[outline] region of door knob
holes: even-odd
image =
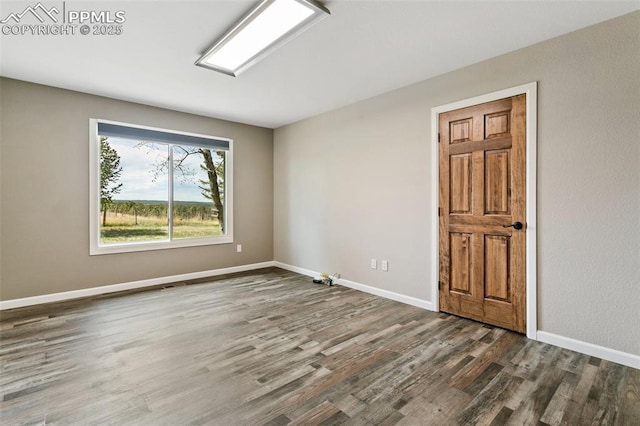
[[[514,222],[513,224],[507,225],[503,225],[503,227],[508,228],[508,227],[512,227],[517,230],[519,230],[523,228],[523,224],[520,222]]]

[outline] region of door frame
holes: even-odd
[[[431,108],[431,209],[433,213],[431,223],[432,237],[432,278],[431,289],[434,311],[439,311],[439,223],[438,211],[440,182],[439,177],[439,151],[438,147],[439,115],[446,112],[510,97],[522,94],[526,94],[526,225],[526,258],[525,262],[526,274],[526,336],[537,341],[537,219],[536,215],[537,209],[537,102],[537,81],[529,83]]]

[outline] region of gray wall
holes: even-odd
[[[0,299],[5,300],[200,271],[273,260],[273,130],[208,118],[3,78],[0,82],[1,103],[0,238],[1,255],[0,274]],[[89,256],[89,140],[89,118],[99,118],[224,137],[234,138],[234,244],[95,256]],[[243,253],[236,253],[237,243],[243,244]]]
[[[538,330],[640,355],[640,175],[640,13],[633,13],[331,112],[275,130],[274,180],[275,184],[275,260],[315,271],[341,272],[346,279],[425,300],[432,300],[429,279],[435,266],[430,263],[431,231],[430,112],[433,107],[538,80]],[[390,272],[370,270],[370,258],[389,260]]]

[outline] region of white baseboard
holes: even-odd
[[[10,300],[0,301],[0,311],[5,310],[47,303],[56,302],[111,293],[209,277],[270,267],[277,267],[312,277],[320,276],[318,272],[274,261],[258,263],[238,266],[156,278],[84,289]],[[535,340],[603,359],[630,367],[640,369],[640,356],[550,333],[543,331],[537,331]],[[429,301],[416,298],[344,279],[337,279],[336,283],[350,288],[435,312],[434,304]]]
[[[578,352],[634,368],[640,369],[640,356],[616,350],[558,335],[542,331],[537,331],[537,340],[549,344]]]
[[[275,261],[273,266],[283,269],[298,273],[304,275],[311,277],[318,277],[321,273],[317,272],[291,265],[276,261]]]
[[[431,311],[436,311],[433,307],[433,303],[429,301],[412,297],[382,289],[351,281],[342,279],[338,279],[337,284],[371,294],[403,303]]]
[[[640,369],[640,356],[565,337],[542,331],[537,331],[534,340],[571,350],[634,368]],[[343,279],[338,279],[335,283],[351,288],[368,293],[432,311],[436,311],[433,303],[429,301],[419,299],[347,280]],[[275,261],[274,266],[312,277],[316,277],[321,275],[317,272]]]
[[[0,311],[10,309],[47,303],[56,302],[111,293],[160,285],[233,273],[246,271],[275,266],[273,261],[238,266],[169,276],[117,284],[89,288],[85,289],[63,292],[10,300],[0,301]]]
[[[432,311],[434,312],[433,303],[429,301],[412,297],[382,289],[340,278],[335,281],[336,284],[351,288],[357,290],[389,299],[417,307]],[[276,261],[274,266],[312,277],[318,277],[321,273],[282,263]]]

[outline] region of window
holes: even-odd
[[[139,126],[103,120],[90,119],[90,255],[216,244],[232,242],[232,140],[228,139]]]

